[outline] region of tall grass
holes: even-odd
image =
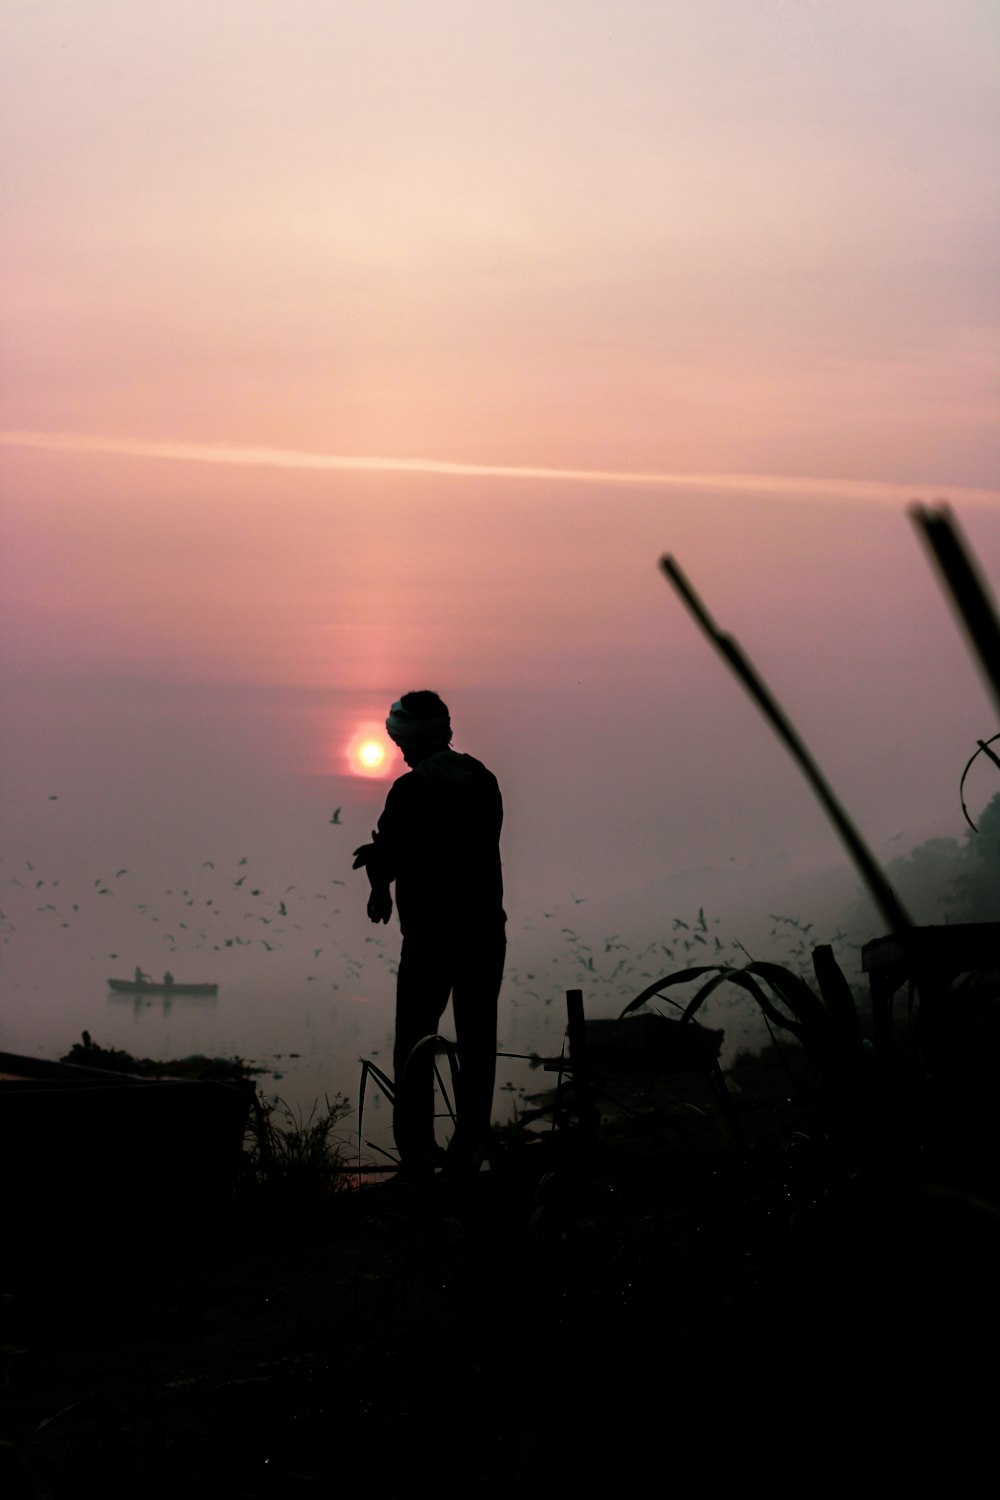
[[[349,1102],[340,1096],[324,1099],[322,1110],[316,1102],[306,1116],[277,1097],[267,1100],[255,1096],[245,1147],[245,1166],[239,1196],[265,1200],[267,1204],[305,1204],[317,1207],[355,1184],[348,1160],[348,1144],[340,1132],[344,1120],[351,1113]]]

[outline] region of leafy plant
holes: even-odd
[[[708,998],[723,984],[732,984],[751,996],[769,1024],[791,1034],[806,1055],[819,1070],[827,1071],[855,1063],[863,1052],[864,1039],[859,1013],[851,990],[828,945],[819,945],[812,951],[816,985],[814,990],[801,976],[785,966],[767,961],[752,961],[740,967],[724,964],[701,965],[662,977],[642,991],[620,1014],[624,1018],[675,986],[702,981],[694,996],[681,1008],[681,1022],[690,1021]]]
[[[317,1101],[304,1117],[301,1110],[294,1112],[280,1097],[267,1100],[256,1097],[248,1129],[244,1189],[264,1193],[270,1198],[318,1203],[352,1186],[351,1172],[346,1159],[346,1144],[338,1134],[341,1124],[350,1111],[349,1101],[338,1094],[332,1101],[327,1096],[321,1113]]]
[[[931,1081],[953,1104],[962,1100],[966,1132],[996,1139],[996,1114],[984,1105],[984,1090],[968,1087],[969,1067],[983,1051],[976,1038],[995,1037],[1000,1028],[995,934],[973,923],[957,932],[961,949],[947,954],[934,928],[916,930],[906,909],[787,716],[735,640],[719,628],[673,557],[663,556],[660,567],[704,635],[740,681],[806,779],[842,841],[890,935],[868,959],[879,968],[878,984],[873,986],[873,1020],[880,1091],[877,1102],[883,1123],[889,1124],[893,1106],[905,1099],[908,1110],[918,1099],[919,1131],[925,1143],[941,1136],[927,1098]],[[768,1024],[792,1033],[828,1082],[835,1076],[842,1087],[839,1102],[849,1112],[863,1095],[867,1104],[876,1103],[867,1077],[862,1078],[864,1039],[852,994],[828,947],[815,949],[813,958],[817,989],[779,965],[752,962],[740,968],[713,965],[685,970],[652,984],[626,1008],[625,1015],[674,984],[703,981],[684,1013],[689,1018],[721,983],[742,986],[757,1002]],[[910,510],[987,682],[1000,705],[1000,619],[947,507],[915,506]],[[915,1045],[905,1058],[894,1054],[891,996],[904,980],[909,980]],[[981,1107],[970,1113],[965,1104],[971,1094]]]

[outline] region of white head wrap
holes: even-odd
[[[391,739],[397,744],[417,747],[436,744],[448,744],[452,734],[450,718],[447,713],[432,719],[419,718],[408,712],[398,700],[392,704],[386,723],[386,729]]]

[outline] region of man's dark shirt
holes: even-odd
[[[505,922],[499,842],[503,811],[500,791],[495,776],[475,758],[447,749],[426,758],[392,784],[378,826],[370,872],[396,884],[396,904],[404,937],[482,935],[501,933]]]

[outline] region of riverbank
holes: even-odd
[[[766,1470],[770,1490],[828,1492],[863,1479],[968,1482],[992,1452],[994,1395],[976,1355],[993,1347],[998,1325],[993,1287],[1000,1214],[961,1177],[892,1170],[884,1159],[845,1172],[788,1116],[788,1093],[765,1066],[744,1072],[740,1091],[769,1124],[746,1149],[732,1150],[703,1113],[704,1131],[679,1129],[663,1116],[606,1123],[592,1140],[569,1128],[527,1143],[508,1134],[490,1169],[461,1186],[439,1177],[419,1189],[393,1180],[311,1202],[247,1203],[210,1230],[184,1225],[172,1244],[101,1242],[91,1226],[68,1225],[47,1283],[9,1287],[4,1300],[4,1494],[14,1496],[293,1497],[320,1494],[391,1496],[426,1487],[447,1495],[618,1491],[651,1483],[757,1484]],[[699,1110],[675,1083],[681,1115]]]

